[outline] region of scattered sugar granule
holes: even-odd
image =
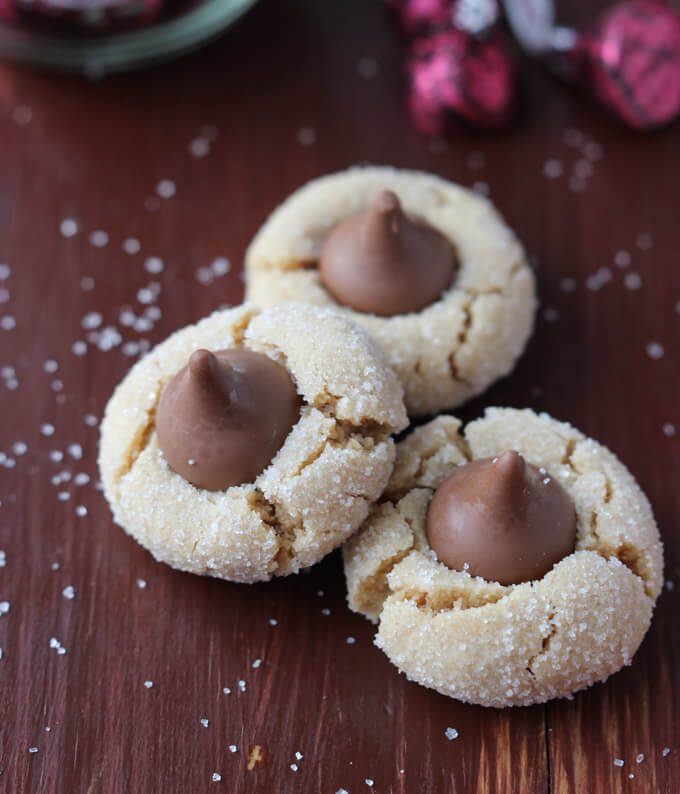
[[[676,432],[676,426],[672,423],[669,422],[664,424],[662,429],[665,436],[670,437],[674,436]]]
[[[246,692],[247,688],[247,686],[245,680],[239,680],[238,683],[239,688],[241,692]]]
[[[326,608],[325,608],[321,610],[321,614],[325,616],[329,616],[331,613],[330,609]]]
[[[41,434],[45,436],[52,436],[55,431],[54,425],[47,423],[41,424],[40,430]]]
[[[543,316],[546,322],[551,323],[555,323],[559,318],[559,313],[556,308],[551,307],[547,307],[543,312]]]
[[[91,427],[97,426],[98,420],[96,416],[92,414],[86,414],[84,418],[85,424]]]
[[[30,753],[37,753],[38,751],[38,747],[30,747],[28,751]]]
[[[291,763],[290,765],[290,769],[293,771],[298,771],[298,765],[294,763]]]
[[[589,289],[594,291],[599,289],[611,280],[612,276],[611,271],[608,267],[601,267],[593,274],[587,277],[586,282],[586,287]]]
[[[272,626],[276,626],[278,623],[277,619],[273,618],[269,619],[269,624]]]
[[[238,749],[237,745],[233,744],[230,744],[228,748],[231,753],[235,753],[239,750]]]
[[[488,196],[490,193],[490,187],[488,183],[484,181],[477,181],[472,184],[471,189],[475,192],[481,194],[479,195]]]
[[[601,159],[603,155],[604,151],[602,145],[594,141],[588,141],[583,148],[583,153],[589,160],[593,161],[597,161]]]
[[[76,355],[80,356],[84,355],[87,351],[87,345],[83,340],[78,340],[72,344],[72,352]]]
[[[51,382],[50,386],[53,391],[58,392],[62,391],[64,386],[63,382],[59,379],[56,379]]]
[[[574,164],[573,169],[575,177],[582,179],[586,179],[591,176],[593,169],[592,163],[588,160],[584,159],[578,159]]]
[[[164,263],[161,258],[152,256],[147,258],[144,263],[144,267],[147,272],[151,274],[157,274],[161,273],[164,269]]]
[[[80,288],[84,291],[90,291],[94,289],[95,283],[94,279],[89,276],[83,276],[80,281]]]
[[[459,735],[458,731],[454,728],[450,727],[448,727],[445,732],[445,735],[447,739],[451,741],[452,740],[456,739]]]
[[[83,455],[83,449],[81,445],[76,443],[71,443],[67,448],[68,453],[75,459],[78,460],[82,459]]]
[[[147,587],[147,583],[145,579],[138,578],[136,581],[137,586],[139,589],[143,589]]]
[[[324,590],[318,590],[317,592],[317,596],[319,597],[323,597],[325,594]]]
[[[229,260],[223,257],[218,257],[211,263],[210,268],[212,272],[215,276],[223,276],[227,274],[231,268],[231,264]]]
[[[153,681],[149,680],[147,680],[144,682],[144,686],[148,689],[155,687]]]
[[[89,330],[98,328],[102,324],[103,318],[100,312],[92,311],[84,315],[81,321],[81,326],[84,328]]]
[[[580,130],[573,128],[568,128],[564,133],[563,140],[566,145],[573,148],[580,148],[584,142],[584,134]]]
[[[562,292],[572,292],[576,289],[577,285],[576,280],[570,277],[566,277],[561,280],[560,285]]]
[[[78,505],[75,509],[75,513],[80,517],[85,517],[88,513],[87,509],[86,507],[82,505]]]
[[[45,726],[44,730],[45,732],[49,732],[51,731],[51,727],[49,726]]]
[[[137,294],[137,299],[140,303],[145,304],[149,304],[153,302],[155,298],[153,291],[147,287],[146,287],[139,290]],[[149,330],[148,328],[143,330]]]
[[[298,751],[296,751],[295,754],[295,756],[297,760],[301,760],[304,757],[303,754]]]
[[[198,137],[191,140],[188,145],[188,151],[191,156],[197,158],[201,158],[207,156],[210,151],[210,141],[202,137]]]
[[[209,720],[206,718],[201,718],[200,721],[201,725],[206,728],[209,726]]]
[[[615,758],[613,762],[614,766],[619,767],[623,767],[624,765],[624,761],[623,759]]]
[[[52,570],[56,570],[55,571],[60,569],[60,563],[58,562],[53,562],[50,567],[51,567]]]
[[[664,349],[663,345],[657,342],[653,341],[647,344],[646,349],[647,355],[651,358],[655,360],[661,359],[664,355]]]
[[[642,285],[642,281],[641,277],[638,273],[634,272],[630,272],[625,275],[624,280],[624,286],[628,289],[632,291],[639,289]]]
[[[670,752],[670,748],[669,747],[665,747],[662,751],[662,757],[664,757],[668,756]]]
[[[252,664],[252,668],[256,669],[260,667],[262,663],[262,659],[257,658]]]
[[[349,793],[346,789],[342,788],[339,788],[335,794],[349,794]]]
[[[0,567],[6,567],[6,563],[7,561],[6,557],[6,553],[4,550],[0,550]]]
[[[219,773],[215,772],[212,775],[212,782],[217,782],[221,781],[221,776]]]
[[[82,486],[87,484],[90,482],[90,478],[88,474],[83,472],[81,472],[75,475],[74,484],[78,486]]]
[[[544,163],[543,170],[543,175],[549,179],[555,179],[562,175],[563,171],[563,166],[561,161],[552,157]]]
[[[57,371],[59,367],[58,362],[54,360],[50,359],[44,362],[43,366],[43,370],[48,373],[53,373]]]
[[[167,179],[163,179],[157,183],[156,190],[157,195],[161,198],[166,199],[172,198],[176,193],[176,186],[174,181]]]
[[[0,280],[7,280],[9,277],[11,272],[11,268],[5,264],[0,264]]]
[[[296,138],[298,144],[305,147],[313,145],[316,140],[316,132],[312,127],[306,126],[301,128],[297,131]]]
[[[5,288],[0,288],[0,303],[5,303],[9,302],[10,298],[10,291]]]
[[[628,251],[624,250],[620,250],[615,253],[614,258],[614,262],[618,267],[623,268],[628,267],[631,263],[632,259],[631,255]]]
[[[70,218],[66,218],[61,221],[59,229],[62,236],[66,238],[72,237],[76,235],[79,229],[78,224],[74,219]]]
[[[641,753],[636,756],[636,763],[641,764],[645,757],[643,753]]]
[[[228,687],[224,687],[223,689],[223,693],[226,694],[231,694],[231,689]]]
[[[89,241],[91,245],[97,248],[102,248],[106,246],[109,242],[109,238],[108,234],[104,231],[100,230],[96,230],[91,233],[89,237]]]
[[[370,787],[373,787],[374,783],[374,780],[369,778],[366,778],[365,781],[366,785]]]
[[[7,601],[1,601],[0,604],[0,615],[3,615],[9,613],[11,606],[9,602]]]
[[[198,282],[204,285],[212,283],[214,277],[213,273],[211,269],[207,267],[201,267],[196,270],[196,274],[195,275]]]
[[[28,447],[26,443],[22,441],[18,441],[13,444],[12,449],[14,454],[18,456],[24,455],[28,451]]]
[[[357,74],[365,79],[371,79],[377,76],[379,69],[378,61],[372,57],[364,56],[357,61],[356,68]]]
[[[73,600],[75,597],[75,590],[73,586],[69,585],[62,590],[62,596],[68,600]]]
[[[16,105],[12,111],[12,118],[15,124],[19,126],[24,126],[30,123],[33,117],[32,109],[26,105]]]
[[[665,583],[665,587],[667,591],[672,592],[675,588],[675,583],[671,580],[666,580]]]
[[[49,454],[50,459],[54,462],[61,462],[63,459],[63,454],[64,453],[59,450],[52,450]]]
[[[348,636],[345,641],[346,641],[347,644],[352,644],[356,643],[356,641],[355,637],[351,636]]]
[[[583,192],[586,188],[586,184],[585,180],[573,174],[569,182],[569,187],[572,192],[578,193]]]
[[[16,317],[9,315],[5,315],[0,320],[0,325],[2,329],[8,331],[13,330],[16,326]]]
[[[653,243],[653,239],[651,234],[644,232],[637,235],[636,242],[637,245],[640,250],[648,250],[652,247]]]

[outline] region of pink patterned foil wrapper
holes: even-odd
[[[451,122],[460,122],[487,129],[501,128],[511,120],[516,107],[516,67],[500,32],[496,31],[480,40],[455,27],[415,41],[407,67],[410,80],[409,107],[416,128],[427,135],[441,135],[446,132]]]
[[[574,52],[582,66],[584,79],[600,102],[619,119],[635,129],[648,130],[666,125],[680,114],[680,18],[668,7],[652,0],[632,0],[618,4],[607,10],[593,28],[580,37]]]

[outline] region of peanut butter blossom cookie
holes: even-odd
[[[117,522],[160,560],[180,569],[242,582],[253,582],[289,574],[316,562],[355,531],[385,487],[393,467],[395,449],[390,434],[407,425],[401,387],[376,344],[363,329],[334,312],[318,307],[291,304],[262,311],[248,305],[219,312],[174,334],[134,366],[110,399],[102,424],[99,462],[105,493]]]
[[[375,642],[408,678],[459,700],[494,707],[532,704],[567,695],[604,679],[629,663],[647,631],[662,582],[662,548],[650,505],[630,473],[611,452],[567,424],[527,410],[489,408],[483,418],[468,424],[463,435],[459,419],[444,415],[415,430],[398,445],[394,471],[383,498],[359,532],[343,547],[349,606],[379,624]]]
[[[262,307],[292,300],[334,308],[364,326],[378,342],[404,386],[406,407],[411,414],[433,413],[457,405],[486,389],[493,381],[511,371],[531,332],[536,305],[534,278],[526,262],[522,246],[486,198],[432,175],[384,167],[355,168],[315,180],[298,190],[273,212],[251,243],[246,258],[247,298]]]

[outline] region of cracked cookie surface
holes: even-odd
[[[109,400],[102,424],[99,463],[105,494],[117,522],[160,560],[180,569],[241,582],[265,581],[275,575],[286,575],[312,564],[343,542],[363,522],[373,501],[381,494],[392,470],[395,452],[390,434],[407,425],[401,387],[375,343],[363,329],[324,308],[291,304],[262,311],[248,305],[218,312],[173,334],[133,367]],[[268,467],[253,482],[216,492],[197,488],[169,468],[159,448],[154,425],[155,410],[164,387],[197,348],[216,350],[241,346],[265,354],[287,368],[302,399],[301,417]]]
[[[626,467],[608,450],[569,425],[528,410],[489,408],[481,419],[469,423],[462,434],[460,420],[444,415],[417,429],[398,444],[394,471],[381,502],[343,549],[349,606],[379,624],[375,642],[407,677],[457,699],[487,706],[527,705],[569,695],[607,677],[631,661],[648,628],[662,582],[662,547],[649,502]],[[450,569],[440,563],[428,543],[425,529],[428,506],[435,490],[453,468],[473,459],[494,456],[512,448],[560,482],[574,502],[577,518],[576,550],[561,560],[542,579],[517,585],[505,586]]]
[[[292,299],[335,308],[365,327],[379,343],[404,386],[406,407],[411,414],[433,413],[459,404],[486,389],[496,379],[510,372],[525,346],[532,329],[536,303],[534,279],[519,242],[488,200],[469,190],[429,174],[386,167],[361,167],[317,179],[297,190],[274,211],[251,242],[245,259],[247,299],[264,307]],[[422,218],[448,237],[457,251],[459,269],[450,288],[438,300],[419,312],[385,318],[363,313],[340,306],[324,287],[316,264],[325,238],[334,226],[349,215],[366,209],[380,190],[393,190],[399,197],[406,212]]]

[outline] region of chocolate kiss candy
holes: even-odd
[[[573,503],[561,485],[543,471],[525,461],[518,452],[510,450],[495,458],[478,459],[456,469],[438,488],[431,502],[427,517],[427,533],[429,542],[441,562],[453,569],[466,570],[472,575],[507,585],[539,579],[559,561],[574,550],[576,535],[576,518]]]
[[[408,217],[403,211],[396,195],[390,191],[379,192],[369,210],[351,216],[337,225],[331,232],[324,243],[319,263],[321,277],[327,289],[340,303],[362,312],[385,316],[391,316],[418,311],[437,300],[450,285],[456,269],[456,257],[452,246],[444,235],[423,221]]]
[[[159,444],[170,467],[195,486],[215,491],[253,481],[269,464],[299,417],[299,401],[295,386],[286,370],[266,356],[246,349],[231,349],[214,352],[198,349],[191,356],[187,365],[178,372],[164,389],[159,402],[156,417],[156,428]]]

